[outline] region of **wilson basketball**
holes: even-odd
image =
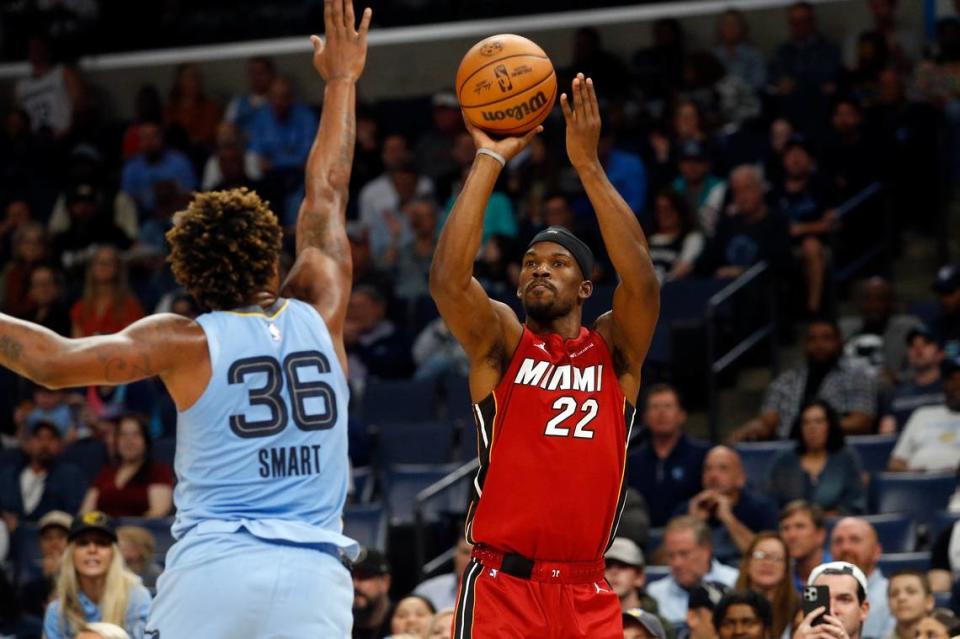
[[[534,128],[544,121],[554,104],[557,90],[557,80],[551,61],[540,47],[529,39],[516,35],[502,34],[489,37],[477,43],[465,55],[458,69],[456,81],[458,99],[463,112],[470,123],[488,132],[500,135],[513,135],[522,134]]]

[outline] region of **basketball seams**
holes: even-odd
[[[480,108],[507,101],[514,97],[518,94],[527,92],[539,86],[552,78],[555,78],[555,71],[551,68],[550,73],[540,80],[513,95],[506,97],[502,97],[496,100],[482,104],[466,106],[461,103],[461,109],[473,109]]]
[[[525,123],[518,126],[507,129],[484,129],[496,135],[508,135],[518,133],[524,133],[531,128],[529,123]],[[547,101],[552,106],[548,109],[544,108],[538,116],[541,119],[533,126],[536,126],[543,122],[548,116],[554,105],[557,93],[557,88],[555,87],[553,92]],[[472,109],[477,107],[466,107],[463,109]]]
[[[552,73],[553,69],[550,59],[545,55],[541,55],[524,52],[501,57],[487,63],[476,69],[459,84],[457,94],[459,100],[465,86],[479,73],[488,67],[492,65],[501,63],[512,58],[523,57],[535,58],[546,61],[550,66]],[[465,107],[469,109],[474,107]]]

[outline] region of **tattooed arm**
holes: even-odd
[[[179,408],[189,404],[200,394],[190,388],[209,366],[196,366],[196,361],[206,361],[206,341],[202,329],[192,320],[173,314],[152,315],[138,321],[117,334],[75,339],[65,338],[41,326],[0,314],[0,364],[38,384],[51,388],[97,385],[115,385],[128,383],[159,375],[167,385]],[[187,363],[197,375],[174,375],[175,369],[182,367]]]
[[[343,365],[346,360],[342,342],[343,327],[350,290],[352,267],[349,244],[345,228],[345,215],[355,140],[355,115],[356,83],[364,68],[371,11],[365,10],[358,30],[351,0],[324,0],[325,42],[313,35],[315,69],[326,82],[321,120],[306,166],[305,196],[299,212],[296,228],[297,259],[282,289],[282,294],[304,300],[316,306],[332,334]]]

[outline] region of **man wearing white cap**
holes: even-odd
[[[833,559],[851,563],[859,568],[866,577],[867,584],[865,588],[870,606],[870,615],[865,624],[862,634],[865,639],[880,639],[888,636],[894,630],[895,620],[890,611],[887,594],[888,590],[888,579],[877,565],[883,550],[874,527],[866,520],[856,517],[845,517],[836,523],[831,532],[830,543],[830,552]]]
[[[829,588],[830,600],[829,611],[822,606],[810,612],[793,633],[793,639],[862,639],[862,631],[870,610],[870,605],[867,599],[867,579],[862,570],[849,562],[841,561],[834,561],[817,566],[810,574],[807,585],[824,585]],[[823,622],[813,626],[815,620],[822,615]]]

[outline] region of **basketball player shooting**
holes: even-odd
[[[463,189],[442,232],[431,269],[429,287],[443,317],[468,354],[480,463],[465,533],[475,550],[462,579],[454,624],[454,638],[550,637],[608,639],[623,637],[619,599],[604,580],[604,553],[613,539],[623,505],[626,444],[633,421],[641,371],[659,311],[659,290],[645,236],[634,214],[608,180],[597,156],[601,122],[593,82],[580,75],[572,81],[571,96],[561,95],[561,106],[566,120],[566,151],[596,212],[604,243],[620,279],[611,311],[600,317],[591,329],[581,326],[582,304],[591,295],[593,259],[590,249],[570,232],[553,226],[536,235],[524,254],[517,292],[526,314],[523,324],[508,306],[490,299],[472,274],[474,257],[480,248],[484,210],[503,165],[522,150],[539,129],[521,138],[493,139],[467,123],[478,152]]]
[[[284,283],[279,280],[281,230],[276,217],[256,194],[245,189],[197,194],[167,234],[174,276],[209,312],[193,320],[170,314],[151,315],[117,334],[69,340],[41,327],[0,314],[0,364],[37,383],[51,388],[123,384],[159,375],[178,408],[174,537],[178,540],[168,554],[145,634],[154,639],[190,637],[348,637],[351,629],[352,582],[338,555],[356,555],[356,543],[341,534],[341,515],[348,485],[346,360],[343,332],[351,281],[351,260],[344,215],[355,139],[355,85],[364,68],[371,11],[365,10],[358,29],[351,0],[324,0],[325,41],[313,37],[313,67],[325,81],[322,117],[306,167],[305,195],[296,224],[296,261]]]

